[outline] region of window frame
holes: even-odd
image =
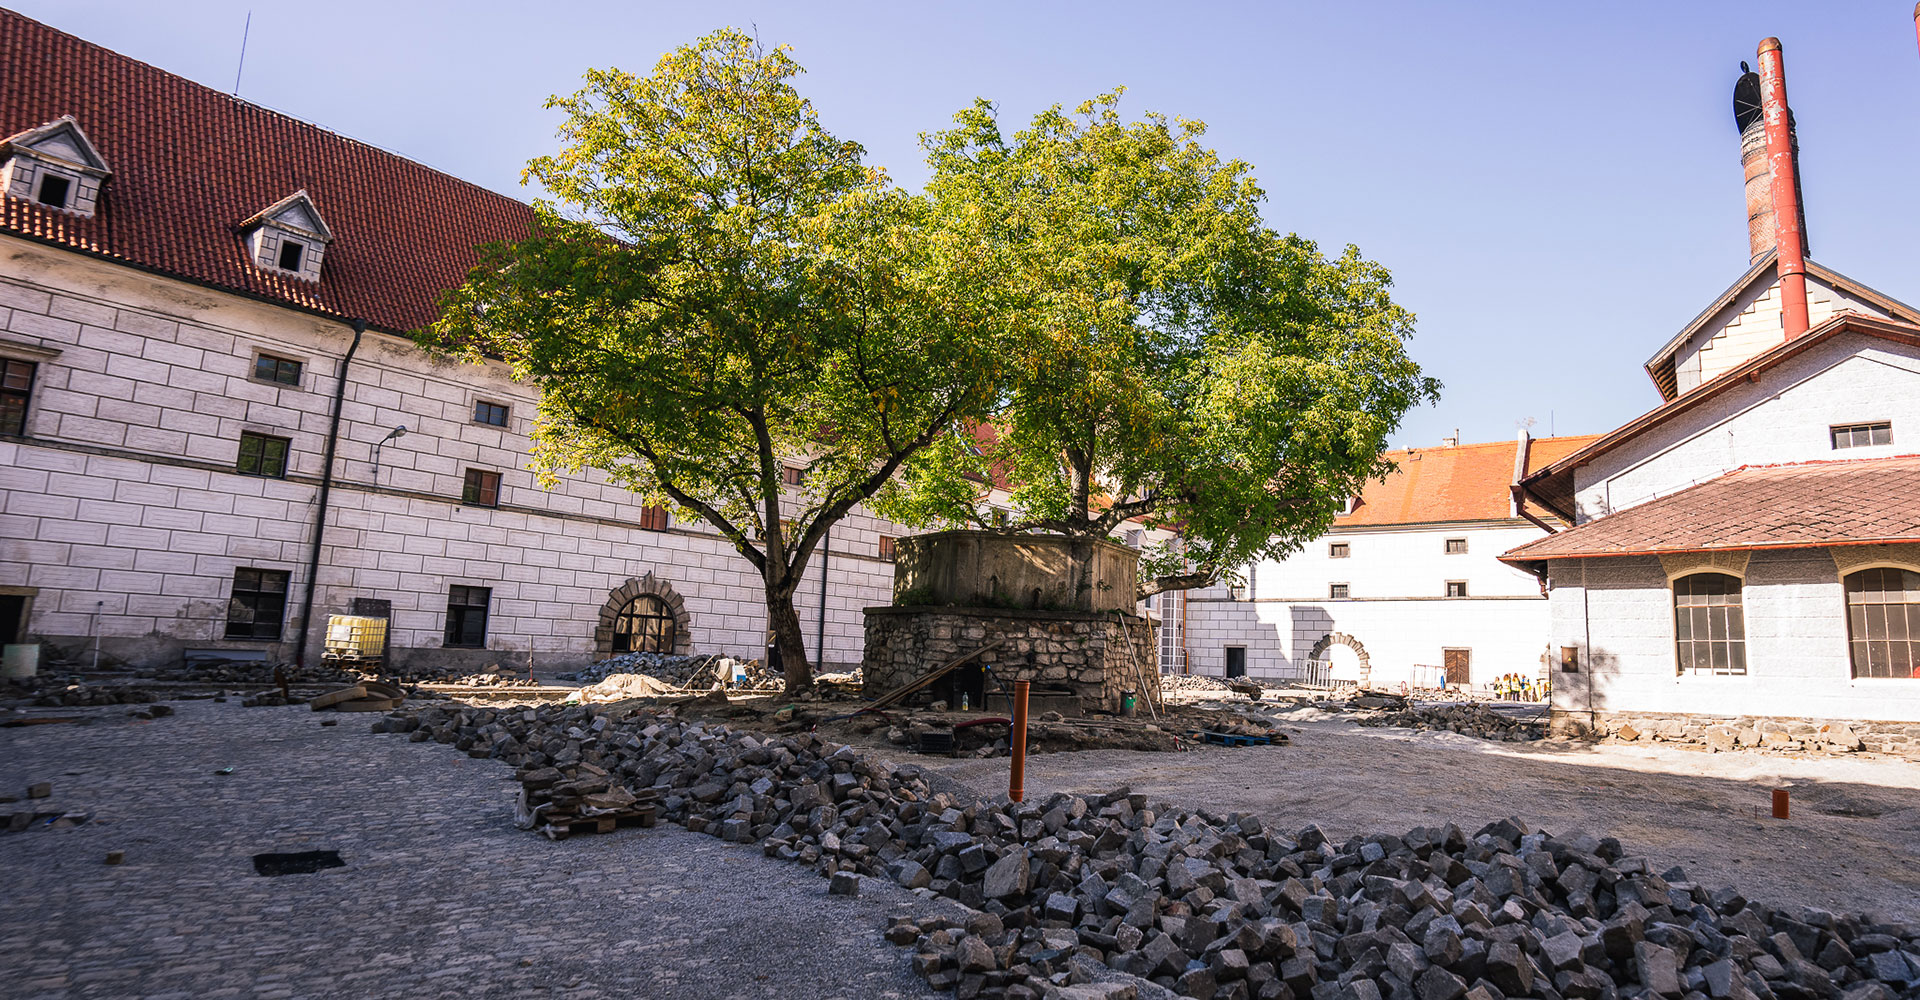
[[[34,185],[34,203],[41,207],[62,211],[71,211],[74,196],[77,185],[74,178],[61,171],[50,170],[42,166]],[[58,182],[61,186],[61,201],[57,204],[45,200],[48,184]]]
[[[1443,548],[1443,555],[1455,555],[1468,554],[1469,550],[1468,539],[1464,537],[1450,537],[1444,539]]]
[[[1744,578],[1720,569],[1700,569],[1670,578],[1668,583],[1676,677],[1747,676],[1751,671],[1747,654],[1744,617]],[[1731,589],[1716,595],[1710,591],[1695,589],[1706,584],[1706,577],[1731,581]],[[1720,616],[1717,626],[1712,611],[1716,607],[1734,609]],[[1696,629],[1704,622],[1707,638],[1695,638]],[[1715,659],[1719,652],[1713,647],[1724,644],[1725,649],[1718,663]],[[1705,647],[1705,663],[1703,667],[1700,647]],[[1688,610],[1683,628],[1682,609]],[[1690,581],[1699,581],[1688,585],[1684,594],[1682,586]],[[1715,603],[1715,595],[1723,599]]]
[[[1830,451],[1847,450],[1858,448],[1891,446],[1893,442],[1891,432],[1892,420],[1864,421],[1830,425],[1829,430]],[[1867,436],[1867,440],[1863,442],[1853,440],[1855,436],[1863,433]],[[1841,437],[1844,433],[1848,439],[1846,444],[1841,444]],[[1880,434],[1881,440],[1873,440],[1876,434]]]
[[[297,387],[301,385],[305,372],[305,364],[303,360],[291,358],[265,351],[256,351],[254,363],[250,378],[261,383]],[[262,375],[262,362],[272,362],[274,366],[274,374]],[[280,377],[287,365],[292,365],[292,379]]]
[[[665,531],[670,528],[670,520],[669,513],[666,507],[657,505],[642,505],[640,513],[638,526],[640,530],[651,531]]]
[[[291,439],[256,431],[243,430],[240,435],[234,470],[238,474],[271,479],[286,479],[291,467]],[[282,446],[279,473],[265,472],[266,450],[268,442],[276,442]],[[255,468],[251,471],[246,468],[246,447],[250,439],[261,442],[261,453],[256,457]]]
[[[1344,582],[1328,582],[1328,600],[1346,600],[1351,599],[1351,592],[1350,583]]]
[[[1469,597],[1468,581],[1460,579],[1445,580],[1443,592],[1445,599],[1464,599]]]
[[[27,438],[32,416],[33,392],[38,378],[40,365],[38,361],[4,355],[0,355],[0,416],[12,410],[11,400],[18,398],[18,428],[0,422],[0,437]],[[16,365],[25,367],[25,389],[15,389],[8,386],[6,381],[14,375],[13,369]]]
[[[1920,633],[1915,630],[1920,621],[1920,570],[1896,564],[1876,564],[1858,567],[1840,576],[1850,675],[1851,680],[1900,680],[1920,679],[1920,663],[1914,659],[1920,652]],[[1869,573],[1882,574],[1879,589],[1872,593],[1887,594],[1884,574],[1899,574],[1900,593],[1907,598],[1899,602],[1883,601],[1855,601],[1852,581]],[[1859,626],[1870,626],[1874,608],[1880,609],[1884,638],[1858,637]],[[1877,643],[1887,644],[1887,673],[1873,672],[1873,646]],[[1891,614],[1886,609],[1902,608],[1901,637],[1895,639]],[[1893,646],[1902,644],[1907,673],[1895,673],[1899,667]],[[1862,609],[1857,617],[1856,608]]]
[[[1328,559],[1346,559],[1351,557],[1351,545],[1349,541],[1328,542]]]
[[[504,404],[485,399],[475,398],[471,419],[472,423],[506,429],[510,426],[512,408],[511,404]],[[500,419],[496,421],[482,417],[485,408],[491,408],[499,411]]]
[[[262,642],[281,642],[284,634],[287,598],[291,589],[291,571],[264,569],[249,567],[236,567],[230,586],[229,606],[223,637],[228,640]],[[278,605],[271,624],[271,634],[259,634],[263,631],[261,597],[276,598]],[[269,579],[277,579],[280,589],[276,592],[262,587]],[[250,618],[244,622],[238,621],[236,612],[244,610]],[[253,603],[244,603],[241,594],[253,595]],[[252,586],[243,589],[242,584],[250,573]],[[237,628],[246,634],[236,634]]]
[[[806,478],[806,468],[792,465],[782,465],[782,482],[784,486],[799,487],[803,486]]]
[[[887,560],[893,560],[897,558],[897,536],[880,534],[877,539],[876,551],[879,558]]]
[[[463,483],[461,503],[466,506],[498,508],[501,489],[501,473],[469,466],[465,471]]]
[[[442,648],[485,648],[490,615],[491,588],[465,585],[449,585],[448,602]],[[478,623],[478,642],[456,641],[456,637],[463,637],[470,632],[471,621],[476,615]],[[473,597],[478,594],[480,603],[473,603]]]

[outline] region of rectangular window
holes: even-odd
[[[282,236],[278,256],[278,266],[281,270],[298,273],[301,269],[305,248],[304,244],[297,240]]]
[[[503,427],[508,425],[510,412],[510,408],[506,405],[483,401],[476,401],[474,417],[474,422]]]
[[[1468,596],[1467,581],[1447,581],[1445,585],[1445,596],[1449,598],[1463,598]]]
[[[1559,670],[1564,673],[1579,673],[1579,651],[1577,646],[1560,646]]]
[[[1331,559],[1344,559],[1350,557],[1350,544],[1345,542],[1335,542],[1329,543],[1328,550],[1328,557]]]
[[[881,559],[895,559],[895,548],[896,536],[880,535],[878,541],[878,554]]]
[[[1745,675],[1744,624],[1741,580],[1727,574],[1697,573],[1672,581],[1675,610],[1675,632],[1678,672],[1731,675]]]
[[[71,184],[68,178],[49,173],[43,174],[36,200],[41,204],[54,208],[66,208]]]
[[[497,506],[499,493],[500,477],[498,473],[477,469],[467,469],[465,475],[462,502],[466,504],[489,507]]]
[[[303,363],[298,361],[262,354],[257,357],[253,376],[257,379],[288,385],[299,385]]]
[[[243,431],[240,441],[236,470],[242,474],[284,479],[287,469],[290,443],[287,439]]]
[[[802,467],[788,466],[783,466],[782,475],[783,484],[791,486],[799,486],[804,483],[805,471]]]
[[[1128,547],[1138,548],[1142,546],[1143,531],[1139,529],[1129,529],[1124,532],[1124,542]]]
[[[0,359],[0,434],[11,435],[24,435],[33,382],[37,366],[33,363],[10,359]]]
[[[454,585],[450,587],[444,646],[478,648],[485,645],[488,613],[491,591],[487,588]]]
[[[666,507],[648,505],[641,508],[639,527],[643,530],[656,531],[667,531],[669,521]]]
[[[1329,599],[1348,599],[1350,595],[1350,586],[1346,583],[1329,583]]]
[[[225,638],[277,642],[281,637],[286,599],[289,587],[290,573],[284,571],[237,568],[234,574]]]
[[[1891,425],[1889,421],[1876,422],[1834,426],[1830,428],[1831,445],[1834,450],[1891,444]]]
[[[1243,583],[1229,583],[1228,587],[1229,597],[1231,601],[1244,601],[1248,599],[1248,587]]]
[[[1463,538],[1450,538],[1445,540],[1445,553],[1450,555],[1457,554],[1466,554],[1468,551],[1467,539]]]

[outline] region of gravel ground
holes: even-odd
[[[251,708],[202,701],[176,703],[177,716],[133,723],[119,710],[63,710],[96,717],[94,724],[0,729],[0,793],[18,795],[31,781],[53,781],[53,799],[0,805],[0,813],[28,808],[94,811],[96,823],[0,836],[0,997],[497,997],[850,998],[930,996],[908,967],[909,955],[880,938],[889,915],[941,913],[933,904],[881,880],[866,879],[859,900],[827,896],[826,881],[800,867],[669,826],[549,842],[511,827],[511,769],[436,745],[367,733],[370,716],[322,716],[301,708]],[[269,878],[254,873],[252,854],[336,849],[347,867]],[[104,865],[109,850],[125,850],[125,865]]]
[[[1101,793],[1122,785],[1192,807],[1255,813],[1287,830],[1317,822],[1334,838],[1456,822],[1468,831],[1510,815],[1555,833],[1585,832],[1619,837],[1632,852],[1684,867],[1695,880],[1712,887],[1731,885],[1758,901],[1881,913],[1904,920],[1920,920],[1920,766],[1888,757],[1791,757],[1742,753],[1710,754],[1657,746],[1492,743],[1446,732],[1362,728],[1343,721],[1286,722],[1291,747],[1229,749],[1210,747],[1179,754],[1094,751],[1029,756],[1025,784],[1029,798],[1056,792]],[[1005,759],[949,761],[912,758],[981,794],[1005,793],[1008,763]],[[1786,787],[1792,795],[1792,819],[1769,819],[1770,791]]]

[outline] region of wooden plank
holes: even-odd
[[[872,702],[862,711],[874,711],[884,708],[921,689],[956,669],[968,661],[984,653],[992,650],[1004,644],[1006,640],[1002,638],[978,648],[955,659],[916,680],[891,691]]]

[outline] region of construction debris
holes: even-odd
[[[654,827],[662,791],[652,787],[631,791],[602,768],[588,763],[576,763],[564,769],[553,767],[522,768],[518,776],[523,785],[517,799],[516,824],[522,829],[535,830],[556,841],[574,833],[607,833],[620,826]]]
[[[1357,725],[1375,727],[1387,726],[1414,729],[1449,731],[1496,742],[1528,742],[1545,738],[1546,726],[1540,722],[1514,718],[1480,705],[1439,705],[1413,708],[1354,719]]]
[[[91,684],[47,677],[10,680],[5,687],[0,687],[0,702],[29,703],[41,707],[85,707],[153,703],[160,697],[150,689],[127,686]]]
[[[675,689],[655,677],[645,674],[623,673],[610,675],[598,683],[580,689],[578,700],[585,703],[602,703],[615,702],[634,698],[655,697],[674,693]]]
[[[1034,802],[965,801],[932,789],[919,768],[894,768],[810,734],[774,737],[678,720],[670,713],[626,713],[583,706],[523,709],[398,713],[374,725],[516,764],[532,814],[543,791],[549,807],[533,827],[586,820],[589,797],[624,790],[618,810],[655,794],[658,816],[835,875],[880,877],[972,907],[973,917],[897,920],[886,936],[914,951],[912,966],[932,987],[966,997],[1123,997],[1170,989],[1189,997],[1241,1000],[1490,1000],[1526,996],[1580,1000],[1893,1000],[1920,987],[1920,929],[1810,908],[1775,909],[1751,903],[1731,888],[1709,892],[1676,867],[1659,873],[1612,838],[1549,835],[1510,818],[1469,835],[1455,825],[1332,841],[1315,825],[1291,833],[1270,829],[1256,816],[1185,810],[1121,789],[1099,796],[1056,795]]]
[[[404,691],[396,686],[376,681],[363,681],[358,684],[326,693],[310,700],[309,705],[313,711],[330,710],[340,712],[385,712],[398,708],[406,696]]]

